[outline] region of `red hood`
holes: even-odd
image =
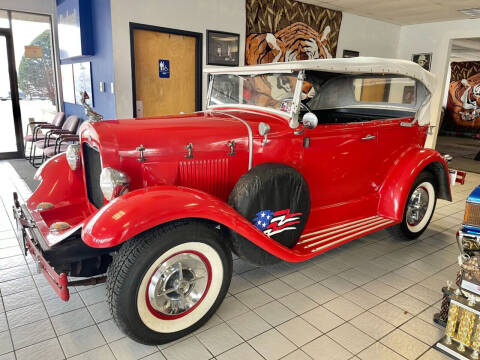
[[[142,144],[147,149],[145,155],[165,156],[171,154],[185,153],[185,146],[190,143],[194,144],[195,151],[202,151],[205,144],[211,150],[217,144],[223,148],[226,141],[239,141],[243,138],[248,141],[248,129],[246,123],[248,123],[254,136],[258,135],[258,123],[262,121],[268,122],[274,131],[278,131],[283,128],[288,129],[287,121],[276,116],[263,113],[243,111],[226,111],[212,111],[200,112],[192,114],[168,116],[164,117],[101,121],[95,123],[87,122],[82,125],[81,132],[82,141],[86,141],[90,143],[96,143],[102,152],[114,151],[126,157],[128,153],[138,153],[135,149]]]

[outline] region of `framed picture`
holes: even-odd
[[[86,103],[93,107],[93,97],[92,86],[91,73],[90,62],[82,62],[73,64],[74,83],[75,93],[75,101],[77,104],[81,104],[81,92],[86,91],[89,97],[86,101]]]
[[[75,90],[74,86],[73,65],[71,64],[62,64],[61,67],[62,86],[63,96],[63,101],[70,103],[75,103]]]
[[[359,51],[349,50],[344,49],[343,52],[343,58],[348,58],[359,57]]]
[[[207,65],[239,66],[239,43],[240,35],[238,34],[211,30],[207,30]]]
[[[412,61],[418,64],[424,68],[426,70],[430,71],[431,67],[432,55],[432,53],[420,53],[418,54],[413,54],[412,57]]]

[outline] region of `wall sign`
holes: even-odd
[[[162,78],[170,78],[170,64],[169,60],[161,59],[159,59],[159,77]]]
[[[28,46],[25,46],[25,57],[28,58],[42,58],[43,56],[43,50],[41,46],[30,45],[26,45]]]

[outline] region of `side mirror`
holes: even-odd
[[[267,142],[268,140],[268,135],[270,131],[270,127],[267,123],[261,122],[260,122],[258,126],[258,131],[261,136],[264,136],[264,140],[262,144],[263,147]]]
[[[305,113],[302,119],[302,124],[303,122],[304,127],[311,129],[312,129],[316,128],[318,124],[318,120],[317,116],[313,113],[312,112],[309,112]]]

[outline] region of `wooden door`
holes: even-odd
[[[137,108],[143,111],[137,111],[137,117],[146,117],[176,114],[181,112],[190,113],[196,111],[197,73],[197,42],[195,37],[141,29],[134,29],[133,33],[134,39],[135,93]],[[165,60],[169,61],[168,75],[163,74],[164,77],[160,77],[159,71],[167,66]]]
[[[372,78],[374,79],[363,79],[362,89],[360,101],[365,102],[382,102],[388,99],[388,88],[384,79],[378,79]]]

